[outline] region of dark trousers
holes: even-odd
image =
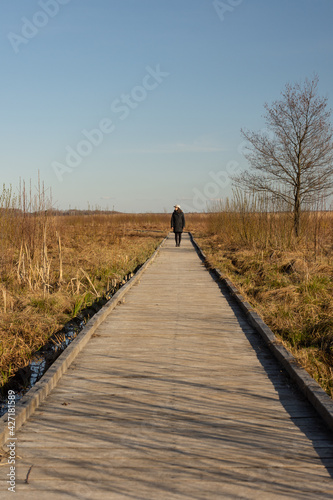
[[[180,246],[182,233],[180,232],[175,232],[175,238],[176,246]]]

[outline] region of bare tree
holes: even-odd
[[[301,209],[306,205],[331,195],[333,191],[333,132],[330,121],[331,112],[327,106],[327,99],[317,95],[318,75],[310,81],[307,78],[303,84],[287,84],[281,95],[281,99],[274,102],[271,106],[265,104],[266,113],[265,117],[268,133],[241,131],[247,142],[247,146],[244,153],[250,164],[250,169],[239,176],[233,178],[235,185],[251,191],[271,193],[273,198],[283,200],[293,213],[295,235],[299,236]]]

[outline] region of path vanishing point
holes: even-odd
[[[187,234],[183,236],[182,247],[176,248],[171,233],[152,263],[127,293],[125,302],[118,304],[101,324],[51,392],[16,434],[16,494],[9,492],[7,483],[9,468],[6,457],[1,462],[0,499],[68,500],[72,499],[141,500],[289,499],[312,500],[333,499],[333,440],[331,431],[285,373],[223,287],[215,282],[199,258]]]

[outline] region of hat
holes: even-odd
[[[181,208],[180,205],[176,204],[178,205],[174,205],[174,208]]]

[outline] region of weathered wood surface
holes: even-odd
[[[333,497],[333,437],[315,412],[288,380],[259,337],[246,322],[235,305],[220,289],[203,266],[186,235],[180,248],[175,248],[171,234],[157,258],[144,274],[140,282],[128,292],[125,303],[118,306],[100,327],[48,398],[17,434],[18,453],[16,498],[53,499],[169,500],[256,499],[327,499]],[[1,467],[1,498],[12,498],[6,486],[8,467],[5,461]],[[28,485],[23,481],[32,465]]]

